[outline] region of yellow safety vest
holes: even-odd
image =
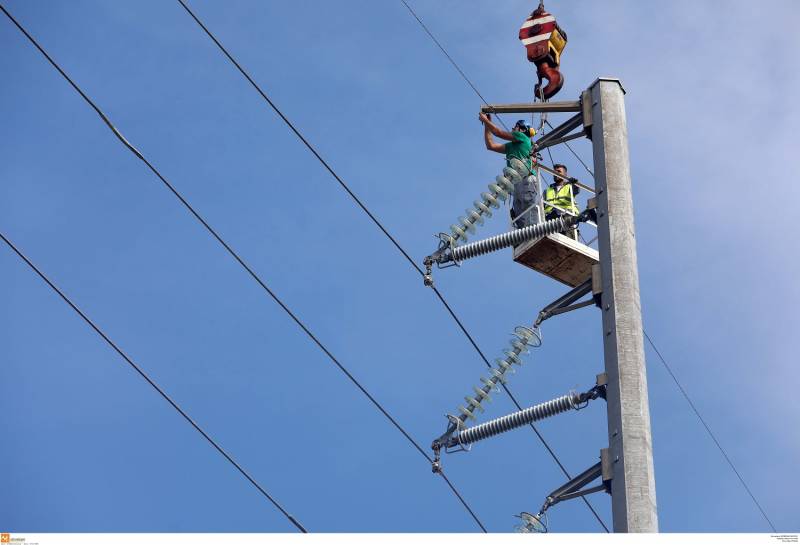
[[[578,210],[575,205],[573,191],[571,183],[565,183],[557,190],[551,185],[545,192],[544,199],[561,209],[566,210],[577,215]],[[548,214],[554,210],[553,206],[545,204],[545,213]]]

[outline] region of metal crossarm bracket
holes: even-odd
[[[510,114],[511,113],[537,113],[560,112],[580,112],[582,108],[581,101],[553,101],[551,102],[543,102],[494,105],[486,105],[480,108],[482,113]]]
[[[592,279],[589,279],[546,306],[541,310],[533,326],[538,327],[542,322],[553,316],[590,305],[594,303],[594,301],[585,302],[573,304],[582,297],[592,291]]]
[[[575,138],[585,136],[584,131],[573,135],[568,134],[575,129],[582,126],[583,122],[583,117],[582,113],[578,113],[535,142],[534,149],[539,151],[544,149]]]
[[[563,501],[576,498],[600,491],[610,492],[610,482],[613,476],[611,473],[610,455],[607,449],[601,449],[601,461],[589,468],[549,494],[546,499],[539,513],[540,515],[544,513],[551,507]],[[597,486],[589,488],[583,488],[597,478],[601,477],[601,484]]]

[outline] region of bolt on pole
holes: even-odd
[[[591,97],[591,129],[597,198],[599,248],[602,291],[601,301],[605,367],[608,378],[607,390],[609,443],[613,472],[611,487],[613,532],[658,532],[652,444],[642,326],[627,130],[622,86],[619,80],[600,77],[589,89],[587,98]]]

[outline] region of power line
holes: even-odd
[[[772,523],[729,457],[692,401],[645,330],[643,330],[643,334],[669,373],[684,397],[733,471],[773,531],[777,531]],[[400,0],[409,10],[426,32],[447,57],[453,65],[479,97],[486,105],[487,102],[443,47],[409,6],[405,0]],[[568,142],[563,142],[566,146],[587,172],[594,178],[594,173]],[[603,526],[605,526],[587,501],[587,504]],[[552,124],[546,119],[546,124],[553,130]],[[550,158],[552,163],[552,154]]]
[[[439,41],[412,9],[405,0],[400,0],[406,7],[436,45],[445,55],[454,67],[484,104],[488,105],[487,101],[448,53]],[[530,426],[536,434],[551,456],[568,479],[573,479],[536,427],[531,422]],[[586,497],[581,496],[583,501],[606,532],[610,531]],[[503,385],[504,390],[508,393],[512,400],[520,411],[522,407],[511,394],[507,387]],[[487,366],[491,367],[491,365],[482,353],[478,350]]]
[[[213,439],[153,380],[124,352],[79,308],[25,255],[1,232],[0,238],[53,290],[109,345],[164,399],[229,462],[302,533],[308,532],[295,517],[286,511],[284,507],[260,485]],[[5,11],[1,4],[0,9]]]
[[[240,256],[236,253],[175,188],[122,134],[102,111],[78,86],[6,9],[0,3],[0,9],[45,57],[95,111],[123,144],[150,169],[184,206],[246,271],[292,319],[303,331],[348,378],[428,461],[432,462],[431,458],[405,430],[335,357],[309,329],[266,284]],[[449,480],[445,477],[445,481],[484,532],[487,530]]]
[[[724,449],[713,433],[709,426],[704,419],[670,367],[661,353],[645,330],[643,328],[643,333],[646,339],[660,360],[696,416],[702,424],[710,437],[717,447],[760,512],[769,525],[773,532],[777,532],[775,527],[741,475]]]
[[[291,122],[253,79],[235,59],[207,27],[188,6],[183,0],[177,0],[192,18],[262,97],[272,109],[320,162],[392,243],[420,275],[424,274],[422,270],[397,241],[354,193],[302,134]],[[487,367],[492,368],[491,364],[462,322],[437,288],[433,286],[433,291],[476,351]],[[539,439],[565,475],[572,478],[537,428],[531,422],[530,426]],[[505,384],[501,386],[518,409],[522,410],[522,406],[513,395]],[[582,498],[604,529],[610,531],[586,499]],[[477,90],[459,68],[460,72],[477,93]],[[451,57],[451,62],[457,67]]]

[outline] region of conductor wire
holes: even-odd
[[[303,534],[308,532],[303,525],[292,515],[271,495],[210,436],[146,373],[115,343],[66,295],[25,255],[0,231],[0,238],[7,245],[69,306],[116,352],[164,399],[231,464]],[[1,4],[0,9],[5,11]]]
[[[127,140],[102,111],[78,86],[7,10],[0,3],[0,9],[41,53],[48,61],[69,83],[94,110],[120,141],[146,165],[185,207],[245,270],[252,277],[322,351],[372,403],[428,461],[433,462],[430,457],[406,431],[336,358],[309,329],[226,242],[205,220],[163,175]],[[448,485],[483,531],[487,531],[486,529],[449,480],[445,479]]]

